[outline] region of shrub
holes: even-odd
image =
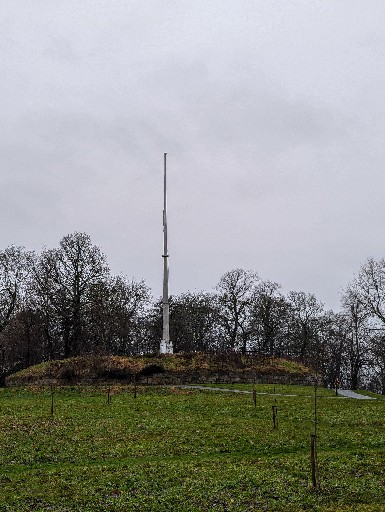
[[[144,376],[151,376],[158,373],[164,373],[165,371],[164,367],[160,365],[152,364],[145,366],[139,373],[139,375]]]
[[[112,368],[107,368],[103,369],[98,377],[115,380],[125,380],[132,379],[133,375],[133,373],[126,368],[118,367],[114,367]]]

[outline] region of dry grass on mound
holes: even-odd
[[[309,369],[300,363],[281,359],[242,356],[238,354],[228,356],[199,353],[187,354],[180,353],[172,355],[140,356],[125,357],[121,356],[99,356],[91,355],[46,362],[27,368],[7,377],[7,385],[20,385],[32,383],[41,383],[54,381],[67,383],[78,382],[87,383],[97,381],[131,381],[138,377],[143,377],[161,373],[174,373],[172,374],[195,372],[255,372],[261,375],[293,375],[304,376],[309,374]]]

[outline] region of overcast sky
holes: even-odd
[[[157,298],[162,292],[162,220],[163,152],[168,152],[170,292],[211,290],[224,272],[238,267],[258,272],[262,278],[280,282],[284,290],[312,291],[328,308],[339,309],[339,293],[368,256],[384,257],[385,183],[385,2],[381,0],[160,0],[154,1],[107,0],[1,0],[0,5],[0,103],[1,111],[0,140],[0,249],[14,243],[39,252],[43,246],[56,247],[63,236],[74,231],[86,231],[106,255],[112,271],[145,280]]]

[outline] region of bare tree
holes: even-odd
[[[26,300],[26,290],[31,269],[31,264],[33,256],[32,252],[27,251],[22,247],[11,246],[0,252],[0,381],[3,382],[6,373],[12,369],[14,365],[14,360],[11,356],[10,344],[7,336],[5,332],[17,315],[21,312]],[[18,351],[16,355],[16,360],[21,359]]]
[[[7,371],[15,371],[38,363],[45,359],[44,355],[44,344],[42,343],[43,325],[43,320],[38,312],[29,307],[25,307],[14,315],[11,320],[0,334],[1,344],[4,350],[3,355],[5,364]]]
[[[345,313],[335,313],[332,311],[326,311],[320,319],[320,335],[322,352],[320,352],[319,369],[323,376],[325,381],[330,387],[334,388],[337,381],[343,382],[350,381],[350,371],[351,369],[349,357],[349,350],[351,338],[351,330],[349,318]]]
[[[352,385],[356,385],[358,378],[354,375],[359,373],[362,367],[366,365],[373,378],[379,372],[380,381],[382,372],[381,367],[382,355],[385,351],[385,338],[380,334],[385,328],[385,258],[377,260],[369,258],[362,266],[357,274],[347,288],[344,299],[350,306],[351,330]]]
[[[385,259],[383,258],[377,261],[370,257],[361,268],[358,274],[353,280],[349,287],[352,293],[356,296],[357,300],[360,304],[360,308],[375,318],[380,322],[385,325]]]
[[[194,351],[209,351],[215,348],[218,335],[218,319],[215,296],[209,293],[194,293],[188,292],[172,298],[171,323],[172,328],[173,342],[176,349],[189,352]]]
[[[230,350],[239,350],[243,353],[246,352],[252,331],[250,321],[250,310],[256,287],[259,281],[259,277],[256,273],[238,268],[228,272],[222,276],[216,288],[218,294],[219,316],[227,341],[227,345]]]
[[[25,292],[31,269],[32,253],[27,251],[22,247],[11,246],[0,252],[0,331],[4,329],[14,314],[20,310],[25,298]]]
[[[368,352],[370,337],[370,308],[366,307],[362,301],[358,288],[355,285],[347,287],[342,296],[342,304],[346,318],[350,328],[350,334],[348,338],[347,351],[347,355],[350,365],[350,385],[352,389],[357,389],[359,384],[359,379],[362,369],[368,362]]]
[[[284,350],[284,342],[287,329],[289,306],[285,298],[280,292],[281,286],[277,283],[267,280],[259,282],[255,289],[250,310],[253,335],[256,339],[256,345],[259,352],[271,355],[281,355]]]
[[[373,391],[381,393],[383,395],[385,395],[385,340],[384,333],[376,332],[371,339],[369,356],[370,358],[370,364],[371,370],[369,380],[369,384]]]
[[[207,351],[216,350],[221,328],[218,322],[218,316],[216,296],[214,294],[202,292],[189,292],[178,295],[170,296],[169,300],[170,310],[170,338],[173,342],[174,352],[186,352]],[[158,350],[159,338],[162,333],[162,301],[158,300],[153,306],[149,312],[147,319],[148,338],[150,340],[150,350]]]
[[[323,304],[318,302],[314,294],[291,291],[288,295],[288,300],[291,307],[292,315],[290,328],[292,341],[292,355],[302,360],[309,359],[314,359],[315,353],[319,348],[318,344],[319,338],[319,320],[323,311]]]
[[[128,280],[125,276],[116,276],[93,284],[90,290],[87,312],[87,328],[90,338],[90,346],[97,352],[126,355],[143,352],[143,322],[151,298],[149,289],[143,281]]]
[[[86,339],[84,335],[85,309],[90,297],[90,290],[92,286],[106,278],[108,274],[108,269],[105,258],[98,247],[92,244],[89,236],[84,233],[74,233],[63,238],[58,249],[50,249],[43,252],[36,265],[34,275],[36,283],[36,288],[40,296],[41,304],[55,312],[55,320],[59,328],[63,345],[62,350],[64,358],[75,355],[82,349]]]

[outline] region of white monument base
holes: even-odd
[[[168,342],[168,343],[164,340],[162,340],[160,346],[160,354],[173,354],[173,346],[171,342]]]

